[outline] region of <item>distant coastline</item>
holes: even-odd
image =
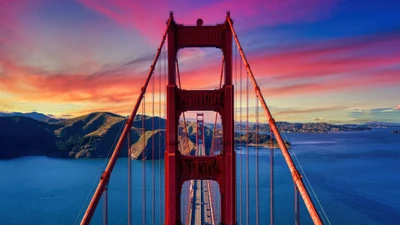
[[[107,156],[121,128],[125,123],[126,117],[107,112],[96,112],[75,118],[67,119],[55,119],[39,113],[21,114],[23,113],[0,113],[0,158],[10,158],[33,155],[42,155],[54,157],[73,158],[103,158]],[[163,158],[164,149],[156,146],[154,151],[147,150],[152,148],[151,144],[165,141],[165,119],[161,118],[137,115],[131,130],[131,138],[132,158],[141,159],[143,155],[147,159],[155,158],[156,159]],[[335,132],[369,131],[373,128],[400,128],[400,124],[377,123],[339,125],[324,123],[300,123],[276,122],[280,132],[293,133],[316,133],[323,134]],[[235,143],[247,143],[252,146],[270,147],[271,140],[268,124],[259,124],[257,128],[255,124],[235,124]],[[194,153],[196,127],[196,123],[188,121],[186,125],[189,134],[184,135],[183,122],[179,126],[179,149],[184,154],[190,154]],[[206,146],[211,146],[212,138],[222,138],[220,130],[214,136],[214,124],[205,124],[205,136]],[[126,157],[128,148],[125,142],[120,155]],[[274,148],[278,147],[276,139],[272,138],[272,144]],[[145,127],[146,133],[142,132],[143,120]],[[400,130],[396,129],[391,133],[398,134]],[[290,147],[290,141],[285,141],[286,146]],[[256,128],[260,132],[259,136],[255,134]],[[246,137],[245,130],[249,131]],[[153,120],[155,125],[152,125]]]

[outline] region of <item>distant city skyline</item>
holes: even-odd
[[[131,112],[161,38],[170,9],[174,12],[175,22],[193,25],[199,17],[207,24],[224,23],[226,11],[230,10],[241,43],[269,106],[276,120],[294,122],[363,123],[372,121],[400,123],[400,18],[398,1],[373,1],[361,2],[336,0],[320,1],[307,0],[299,1],[247,1],[231,0],[189,2],[183,1],[79,0],[75,1],[21,0],[4,2],[0,8],[0,112],[38,112],[58,117],[77,116],[92,112],[105,111],[126,115]],[[221,52],[216,49],[194,49],[181,49],[178,54],[183,88],[192,89],[213,89],[218,87]],[[163,73],[165,62],[165,51],[156,69],[155,76]],[[255,101],[249,101],[250,119],[254,121]],[[233,63],[234,76],[240,76],[240,65]],[[157,105],[154,112],[155,116],[162,115],[163,109]],[[155,81],[155,98],[158,102],[159,83]],[[152,114],[150,105],[146,110],[146,114]],[[152,99],[152,88],[148,94]]]

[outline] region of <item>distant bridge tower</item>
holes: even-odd
[[[204,114],[202,113],[197,113],[196,120],[196,149],[198,154],[201,154],[197,151],[199,151],[200,139],[201,141],[202,149],[205,153],[205,138],[204,132],[205,134],[204,121]]]
[[[226,225],[236,225],[236,158],[234,148],[234,115],[233,111],[234,97],[234,92],[232,82],[232,33],[228,21],[222,24],[218,24],[214,26],[203,26],[203,22],[199,19],[196,26],[186,26],[177,24],[172,20],[167,33],[168,37],[168,74],[167,97],[167,148],[165,154],[165,225],[181,225],[180,204],[181,190],[184,182],[188,180],[214,180],[218,182],[220,188],[221,200],[221,224]],[[176,83],[176,60],[178,50],[186,47],[215,47],[221,49],[225,60],[224,73],[224,84],[221,89],[213,90],[187,90],[179,89]],[[222,152],[217,156],[182,156],[178,150],[178,128],[179,118],[182,113],[187,111],[214,111],[220,114],[222,123],[223,139]],[[215,78],[218,79],[217,73]]]

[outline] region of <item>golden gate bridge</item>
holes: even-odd
[[[290,148],[283,139],[268,107],[238,38],[228,11],[224,23],[213,25],[204,25],[202,20],[198,19],[196,25],[187,26],[175,23],[172,11],[163,36],[131,114],[127,120],[94,193],[81,220],[80,225],[89,225],[101,198],[103,201],[103,224],[108,224],[108,186],[111,175],[124,143],[128,142],[128,203],[127,208],[128,224],[147,223],[146,217],[147,213],[146,173],[145,160],[151,160],[152,168],[150,172],[152,189],[151,198],[151,224],[155,225],[156,217],[166,225],[195,224],[213,224],[229,225],[250,223],[249,178],[249,146],[253,145],[256,149],[255,172],[255,210],[254,217],[255,225],[268,222],[260,221],[259,186],[259,162],[258,157],[260,140],[259,129],[260,107],[264,111],[269,127],[270,164],[269,176],[270,188],[269,192],[270,224],[274,224],[274,145],[275,139],[293,178],[294,188],[294,223],[300,224],[299,202],[301,197],[314,224],[330,223],[310,184],[307,189],[303,178],[304,172],[300,173],[289,152]],[[218,88],[211,90],[188,90],[182,88],[177,54],[181,48],[216,48],[222,51],[221,67]],[[141,109],[142,135],[137,142],[142,149],[140,158],[143,162],[142,173],[142,221],[132,220],[132,216],[140,213],[132,210],[132,187],[131,160],[132,152],[131,137],[132,125]],[[164,200],[161,192],[157,201],[156,199],[155,160],[162,158],[160,151],[164,151],[164,177],[159,166],[159,191],[164,190]],[[185,112],[196,112],[196,126],[190,128],[195,136],[195,145],[189,138],[188,124]],[[250,114],[249,109],[251,104],[256,105],[254,141],[250,141],[249,121]],[[206,127],[204,112],[216,113],[212,129]],[[167,123],[162,126],[154,121],[156,109],[160,118],[162,110]],[[147,129],[145,122],[146,108],[151,107],[151,129]],[[211,144],[207,145],[205,132],[212,132]],[[157,63],[162,53],[167,55],[164,63]],[[165,127],[165,141],[161,137],[161,132],[155,130]],[[236,149],[241,151],[239,165],[235,165],[237,161]],[[254,88],[253,97],[255,101],[251,103],[250,85]],[[159,203],[159,210],[156,216],[156,201]],[[158,138],[145,138],[158,133]],[[320,210],[315,207],[313,200],[319,204]],[[164,179],[164,189],[160,183]],[[243,66],[246,74],[243,79]],[[315,198],[311,198],[310,189]],[[162,106],[162,99],[166,104]],[[148,144],[151,148],[147,149]]]

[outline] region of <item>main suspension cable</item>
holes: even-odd
[[[229,25],[235,41],[238,47],[244,63],[245,63],[246,69],[252,81],[255,91],[260,98],[260,102],[265,112],[267,118],[276,137],[278,143],[282,152],[284,158],[287,164],[292,175],[293,180],[299,190],[302,197],[307,208],[314,223],[318,225],[322,224],[321,219],[306,189],[302,180],[302,177],[300,173],[297,169],[292,159],[282,138],[277,128],[275,121],[272,116],[264,99],[260,89],[256,81],[249,64],[245,56],[235,31],[232,20],[229,13],[227,13],[227,17],[226,19]]]
[[[142,88],[137,101],[128,119],[120,137],[107,166],[100,179],[100,181],[93,196],[85,213],[81,221],[81,225],[88,225],[92,217],[100,199],[103,191],[109,181],[111,174],[124,142],[127,134],[132,124],[140,105],[142,98],[146,91],[146,89],[153,73],[155,65],[159,57],[161,48],[164,44],[166,38],[167,32],[173,18],[172,13],[171,13],[169,18],[167,22],[167,27],[165,31],[160,45],[157,51],[157,53],[153,61],[143,87]]]

